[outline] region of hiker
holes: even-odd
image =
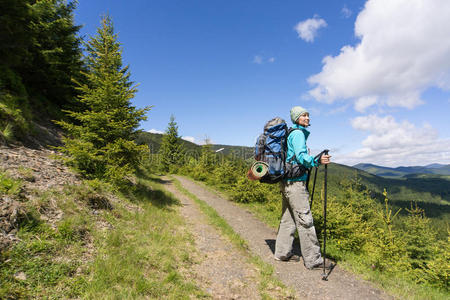
[[[299,257],[293,255],[292,250],[295,231],[297,230],[299,235],[301,251],[305,267],[309,269],[319,269],[323,267],[323,259],[320,251],[320,247],[313,222],[312,214],[310,210],[309,197],[309,192],[306,185],[308,174],[305,174],[299,177],[283,180],[280,184],[280,190],[282,194],[282,214],[277,235],[274,256],[276,260],[285,261],[294,260],[299,262]],[[328,164],[330,161],[330,156],[324,154],[319,158],[320,162],[315,160],[313,156],[309,155],[307,150],[306,141],[310,133],[307,129],[309,125],[310,120],[308,111],[300,106],[296,106],[291,109],[290,113],[291,119],[294,124],[292,128],[300,130],[293,130],[289,135],[287,141],[287,157],[286,161],[302,165],[307,168],[317,167],[320,164]],[[327,259],[325,266],[328,270],[332,267],[331,263]]]

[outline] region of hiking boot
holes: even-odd
[[[326,260],[325,263],[325,268],[326,270],[330,270],[330,269],[334,268],[335,264],[329,260]],[[318,270],[323,269],[323,262],[319,264],[317,264],[307,269],[312,270]]]
[[[292,254],[288,256],[283,256],[279,258],[275,256],[274,255],[274,259],[278,261],[282,261],[287,262],[287,261],[298,262],[300,261],[300,256],[293,254]]]

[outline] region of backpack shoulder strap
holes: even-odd
[[[294,128],[290,127],[288,130],[285,141],[285,148],[287,152],[288,144],[288,138],[289,136],[293,131],[300,130],[299,128]],[[289,161],[289,163],[296,160],[296,158],[295,153],[294,155]]]
[[[288,130],[287,137],[294,131],[299,130],[301,129],[297,128],[294,128],[290,127]]]

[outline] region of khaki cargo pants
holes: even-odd
[[[321,257],[320,248],[315,229],[309,203],[309,193],[306,188],[306,183],[303,181],[294,181],[290,182],[283,182],[279,185],[282,196],[282,214],[277,236],[275,250],[275,257],[283,260],[292,255],[293,242],[296,229],[298,232],[300,243],[300,247],[305,267],[310,268],[319,264],[323,263],[323,258]]]

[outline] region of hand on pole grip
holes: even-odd
[[[320,163],[324,163],[320,161],[322,160],[321,159],[323,155],[327,156],[328,160],[328,162],[326,162],[326,164],[329,163],[329,157],[328,152],[331,150],[326,149],[324,150],[317,155],[315,156],[314,160],[319,162]]]

